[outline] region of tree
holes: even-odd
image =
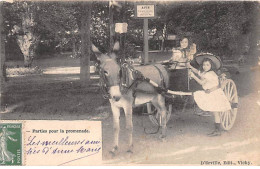
[[[92,10],[91,25],[91,31],[92,41],[99,49],[102,53],[104,53],[109,52],[110,44],[110,32],[109,21],[110,23],[109,16],[109,3],[107,2],[93,2],[93,9],[95,9],[96,10]]]
[[[80,39],[79,30],[80,18],[79,16],[80,12],[80,8],[77,2],[73,3],[49,2],[38,2],[39,11],[37,11],[37,16],[36,20],[37,24],[37,31],[40,35],[41,45],[47,46],[52,49],[51,51],[52,53],[65,50],[72,48],[74,58],[78,56],[79,44]]]
[[[15,5],[15,10],[18,11],[23,11],[18,13],[17,16],[19,15],[21,23],[13,26],[12,33],[17,36],[17,41],[20,48],[24,56],[24,66],[27,67],[31,67],[34,56],[34,54],[39,38],[36,34],[34,29],[35,29],[35,11],[37,7],[34,3],[27,2],[23,1],[25,2],[17,2]]]
[[[149,25],[149,29],[152,30],[154,30],[154,35],[158,40],[161,36],[162,37],[162,41],[161,48],[163,51],[165,48],[165,42],[167,39],[169,33],[170,33],[168,29],[169,29],[171,19],[170,18],[171,11],[173,10],[175,4],[174,4],[167,2],[162,2],[158,4],[157,5],[157,18],[151,20]]]
[[[222,56],[225,55],[228,57],[235,57],[241,54],[244,54],[248,45],[250,41],[249,38],[253,31],[252,27],[256,27],[257,21],[255,20],[257,11],[256,8],[259,8],[259,3],[255,2],[223,2],[217,1],[219,2],[174,2],[172,6],[170,5],[167,6],[168,16],[167,14],[168,21],[168,25],[167,29],[168,33],[173,33],[179,35],[186,35],[191,36],[197,45],[198,51],[211,52]],[[159,18],[161,15],[159,12]]]

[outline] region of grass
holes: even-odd
[[[2,103],[5,107],[2,116],[3,119],[21,118],[28,119],[47,119],[51,118],[58,119],[62,117],[66,117],[74,119],[81,118],[85,119],[91,116],[97,116],[104,111],[96,110],[99,106],[108,103],[102,97],[99,91],[98,83],[98,79],[94,78],[95,74],[91,74],[90,86],[86,88],[81,85],[80,76],[80,61],[76,57],[76,59],[64,56],[59,56],[57,57],[52,57],[44,59],[40,59],[34,60],[32,68],[25,68],[21,61],[8,61],[7,66],[7,74],[8,80],[6,83],[6,88]]]

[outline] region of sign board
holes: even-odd
[[[176,40],[176,35],[168,35],[167,40]]]
[[[126,23],[116,23],[115,26],[115,32],[122,34],[120,33],[126,33],[127,31],[128,24]]]
[[[135,7],[135,17],[138,18],[142,19],[147,18],[151,19],[156,17],[156,5],[154,4],[136,4]]]

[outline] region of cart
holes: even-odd
[[[222,90],[223,90],[231,105],[231,110],[223,112],[220,112],[221,122],[221,126],[223,130],[230,130],[234,124],[235,120],[236,120],[238,103],[238,95],[236,86],[233,80],[227,77],[225,73],[219,73],[220,86]],[[169,63],[168,65],[166,64],[167,70],[168,68],[170,87],[171,85],[170,90],[175,91],[193,92],[197,90],[202,90],[200,89],[201,87],[196,82],[191,80],[188,75],[189,70],[188,68],[178,69],[169,69]],[[147,109],[150,121],[155,125],[157,126],[161,126],[161,118],[160,114],[153,105],[149,103],[148,105],[147,103]],[[173,109],[173,99],[169,97],[166,97],[166,102],[167,116],[166,114],[167,124],[170,119]],[[189,100],[188,98],[186,101]],[[186,106],[185,102],[184,105]]]

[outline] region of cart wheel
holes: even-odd
[[[151,103],[147,103],[147,109],[149,116],[149,118],[153,124],[157,126],[161,126],[161,119],[160,112],[159,114],[157,110]],[[166,115],[166,124],[167,124],[171,116],[172,110],[172,104],[170,103],[166,103],[166,110],[167,108]]]
[[[237,113],[237,109],[238,99],[237,89],[235,84],[233,80],[229,79],[225,79],[221,84],[221,87],[225,94],[231,104],[231,110],[223,112],[220,112],[221,124],[221,125],[224,130],[230,130],[232,127],[235,121]]]

